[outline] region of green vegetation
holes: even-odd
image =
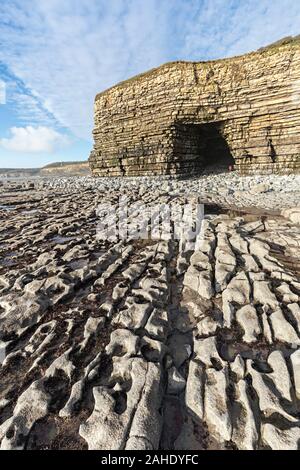
[[[66,162],[57,162],[49,164],[41,168],[44,169],[52,168],[63,167],[73,165],[82,165],[88,163],[87,161],[70,161]]]

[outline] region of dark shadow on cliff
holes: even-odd
[[[233,167],[235,163],[226,139],[223,134],[223,124],[220,122],[215,122],[199,124],[189,124],[177,122],[175,126],[174,157],[180,164],[183,173],[191,177],[195,174],[203,173],[218,173],[228,171],[229,167]]]

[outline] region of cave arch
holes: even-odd
[[[220,172],[228,169],[230,166],[233,167],[235,162],[230,150],[229,146],[223,133],[223,122],[196,123],[198,124],[177,122],[175,125],[175,135],[173,153],[175,159],[179,161],[182,167],[193,167],[194,171],[200,172],[205,171]]]

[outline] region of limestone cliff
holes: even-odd
[[[121,83],[98,95],[95,101],[94,147],[89,160],[93,174],[97,176],[146,175],[190,175],[202,171],[205,167],[214,165],[233,166],[242,173],[267,172],[291,172],[300,169],[300,38],[296,37],[243,56],[207,62],[171,62]]]

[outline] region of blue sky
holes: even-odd
[[[86,160],[92,147],[93,107],[94,96],[99,92],[121,80],[171,60],[204,60],[231,56],[254,50],[287,35],[300,34],[300,0],[1,0],[0,5],[0,167],[38,167],[54,161]]]

